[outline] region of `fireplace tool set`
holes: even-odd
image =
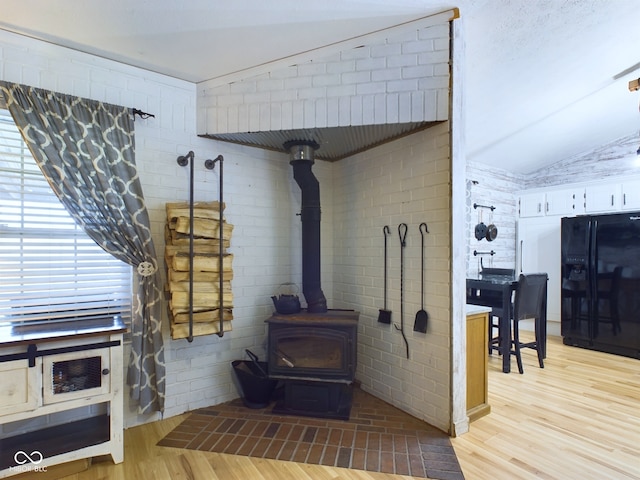
[[[379,310],[379,315],[378,320],[380,323],[391,324],[391,311],[387,309],[387,264],[388,266],[387,257],[387,237],[390,233],[389,226],[385,225],[383,228],[384,242],[384,308]]]
[[[409,357],[409,345],[404,330],[404,250],[406,246],[406,238],[408,227],[406,223],[401,223],[398,227],[398,231],[400,242],[400,293],[400,324],[394,324],[395,329],[401,332],[406,348],[407,360]]]
[[[394,323],[394,328],[401,333],[406,349],[407,358],[409,358],[409,346],[404,329],[404,250],[406,247],[406,239],[408,228],[407,223],[400,223],[398,226],[398,232],[400,243],[400,323]],[[425,272],[424,255],[424,238],[425,234],[429,233],[427,224],[423,222],[419,225],[419,229],[421,236],[421,308],[416,314],[413,330],[422,333],[426,333],[428,320],[429,316],[424,307],[424,276]],[[383,228],[384,244],[384,308],[379,310],[378,322],[387,324],[391,324],[391,312],[387,307],[387,237],[390,233],[389,227],[385,225]]]

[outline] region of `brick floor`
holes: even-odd
[[[271,414],[271,407],[260,409],[247,409],[240,399],[192,412],[188,418],[159,442],[160,446],[181,448],[348,468],[445,480],[460,480],[464,478],[448,436],[441,431],[354,387],[353,402],[349,421]]]

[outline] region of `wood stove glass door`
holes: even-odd
[[[351,349],[351,342],[347,331],[316,328],[292,327],[294,328],[280,328],[272,332],[271,349],[270,374],[288,377],[317,377],[322,379],[351,380],[353,363]]]

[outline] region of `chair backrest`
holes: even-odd
[[[511,276],[515,275],[515,271],[514,269],[502,268],[484,268],[484,266],[480,272],[480,274],[485,275],[511,275]]]
[[[513,317],[516,321],[525,319],[536,318],[540,318],[546,305],[548,275],[545,273],[535,273],[533,274],[520,274],[515,294]]]

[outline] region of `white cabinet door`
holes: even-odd
[[[41,403],[41,363],[40,359],[36,359],[36,365],[32,367],[28,367],[28,359],[0,363],[0,384],[3,386],[0,389],[0,416],[35,410]]]
[[[101,348],[74,352],[56,354],[44,357],[43,364],[43,403],[46,405],[75,399],[107,394],[110,392],[110,383],[108,375],[110,374],[110,348]]]
[[[545,211],[546,215],[572,216],[584,213],[584,188],[573,188],[571,189],[551,190],[546,193],[546,206]]]
[[[561,282],[561,216],[548,216],[548,217],[520,219],[517,226],[518,245],[517,250],[517,273],[547,273],[549,277],[548,286],[548,294],[547,317],[549,321],[560,322],[561,317],[560,310]]]
[[[622,183],[622,210],[640,210],[640,181],[634,181],[632,182],[626,182]]]
[[[521,195],[519,199],[519,214],[520,218],[537,217],[544,216],[545,193],[531,193]]]
[[[620,210],[621,204],[621,189],[620,184],[609,184],[605,185],[597,185],[587,186],[585,189],[585,209],[586,213],[591,213],[614,212]]]

